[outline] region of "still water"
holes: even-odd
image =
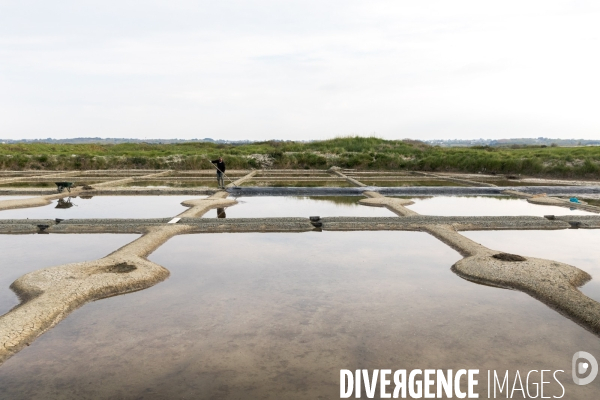
[[[260,187],[353,187],[354,185],[344,180],[292,180],[294,179],[286,180],[262,180],[258,179],[254,179],[243,182],[241,186]]]
[[[60,218],[64,219],[87,218],[157,218],[174,216],[188,209],[180,204],[184,200],[203,198],[208,196],[196,196],[187,195],[183,196],[95,196],[91,198],[78,197],[53,200],[51,204],[45,206],[28,208],[4,210],[0,212],[0,219],[17,219],[21,218],[40,219],[49,219]]]
[[[457,182],[447,181],[439,180],[441,181],[431,180],[404,180],[406,181],[398,180],[395,181],[391,180],[378,180],[375,178],[356,178],[362,183],[368,186],[389,187],[396,187],[403,186],[410,187],[433,186],[466,186]]]
[[[437,197],[419,198],[412,198],[415,204],[406,207],[420,214],[429,215],[454,216],[516,216],[525,215],[532,216],[555,215],[595,215],[592,213],[579,210],[571,210],[565,207],[537,205],[529,203],[524,199],[519,199],[507,197],[477,196],[435,196]]]
[[[124,184],[123,186],[132,187],[159,188],[182,187],[202,187],[209,188],[207,187],[215,188],[217,187],[217,183],[216,179],[211,179],[209,180],[151,180],[137,181]]]
[[[524,293],[474,284],[457,277],[449,269],[461,256],[424,232],[312,232],[308,233],[256,233],[187,235],[175,237],[149,257],[170,270],[171,278],[147,290],[94,302],[80,309],[0,367],[0,398],[15,399],[339,399],[339,369],[480,368],[480,398],[485,395],[487,369],[505,370],[562,369],[561,381],[572,399],[594,399],[600,389],[600,379],[588,386],[576,387],[569,378],[571,358],[576,351],[585,350],[599,357],[598,338]],[[559,385],[546,385],[545,396],[560,395]]]
[[[16,279],[25,274],[32,271],[53,266],[69,263],[93,260],[104,257],[119,248],[136,239],[140,235],[116,234],[88,234],[84,235],[68,234],[55,235],[47,234],[30,234],[26,235],[0,235],[0,247],[2,251],[2,262],[0,262],[0,315],[5,313],[20,302],[9,287]]]
[[[210,210],[203,216],[210,218],[224,217],[229,218],[255,218],[278,217],[300,217],[319,216],[323,217],[334,216],[360,216],[364,217],[385,216],[392,217],[397,216],[387,209],[382,207],[373,207],[360,205],[358,201],[365,197],[359,196],[315,196],[311,197],[293,196],[278,197],[274,196],[258,196],[254,197],[237,197],[238,204],[227,208]]]
[[[592,276],[592,280],[579,289],[588,296],[600,302],[600,230],[574,229],[566,229],[564,230],[540,231],[487,231],[463,232],[462,234],[477,242],[494,249],[510,253],[559,261],[575,266],[587,272]]]

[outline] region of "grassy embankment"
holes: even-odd
[[[600,179],[600,147],[538,147],[508,148],[475,147],[467,148],[443,148],[429,146],[420,142],[404,141],[388,141],[376,138],[349,137],[310,143],[280,142],[264,142],[242,145],[219,145],[211,143],[95,145],[0,144],[0,170],[15,170],[132,169],[176,169],[187,170],[211,168],[206,161],[223,154],[230,168],[263,168],[326,169],[333,165],[364,170],[399,170],[477,172],[539,176],[568,177]]]

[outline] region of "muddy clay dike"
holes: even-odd
[[[7,200],[16,200],[25,199],[33,197],[34,196],[0,196],[0,201]]]
[[[120,247],[136,239],[140,235],[118,235],[114,234],[104,235],[99,234],[81,235],[66,234],[68,235],[30,234],[26,235],[0,235],[0,246],[2,250],[2,261],[0,265],[0,313],[3,314],[19,304],[19,299],[9,287],[20,276],[38,269],[85,260],[93,260],[102,257]]]
[[[510,231],[462,232],[465,236],[479,243],[488,246],[494,243],[502,243],[502,249],[510,253],[527,254],[536,257],[551,259],[577,266],[590,274],[592,279],[580,288],[582,292],[596,301],[600,301],[600,230],[569,229],[567,230],[545,231],[522,231],[518,232]]]
[[[543,398],[588,399],[599,397],[600,378],[595,378],[600,351],[600,208],[595,200],[600,192],[593,182],[535,181],[507,187],[491,176],[394,172],[379,173],[332,168],[328,170],[234,170],[224,189],[217,188],[211,171],[79,171],[50,174],[7,173],[0,195],[0,343],[0,399],[283,399],[392,398]],[[79,181],[92,176],[97,183],[72,186],[69,191],[36,184],[58,182],[57,178]]]

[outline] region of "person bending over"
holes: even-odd
[[[222,157],[220,157],[216,160],[211,161],[211,163],[215,164],[215,165],[217,169],[217,175],[218,187],[222,189],[224,189],[224,183],[223,176],[225,172],[226,168],[225,163]]]

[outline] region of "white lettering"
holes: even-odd
[[[508,371],[506,371],[502,385],[500,385],[495,369],[494,371],[494,384],[493,382],[494,388],[494,398],[496,398],[496,384],[497,384],[501,394],[504,389],[505,385],[506,385],[507,394],[506,394],[508,398]]]
[[[560,398],[564,397],[565,393],[565,389],[563,385],[561,383],[557,378],[556,375],[557,372],[565,372],[562,370],[558,370],[554,372],[553,376],[556,381],[561,387],[563,392],[561,396],[560,397],[554,396],[552,397],[556,398]]]
[[[373,370],[373,374],[372,379],[373,380],[369,381],[368,370],[364,369],[363,372],[363,377],[364,381],[365,391],[367,398],[374,398],[375,394],[377,379],[377,378],[379,371],[378,369]]]
[[[354,382],[353,381],[353,376],[352,372],[348,370],[342,369],[340,372],[340,398],[348,398],[352,395]],[[346,385],[346,377],[347,379],[348,385]]]
[[[385,377],[390,374],[391,374],[391,370],[387,369],[382,369],[380,373],[380,398],[391,398],[391,394],[387,393],[386,388],[390,383],[390,380]]]
[[[468,373],[468,398],[479,398],[479,394],[475,394],[474,391],[474,386],[478,385],[478,380],[474,380],[474,375],[478,375],[480,370],[476,369],[478,370],[469,370]]]
[[[541,388],[540,390],[541,394],[541,398],[550,398],[550,396],[545,397],[543,393],[544,393],[544,384],[546,383],[550,383],[549,381],[547,382],[544,381],[544,371],[551,372],[551,370],[541,370],[541,382],[540,384]]]
[[[356,370],[340,369],[340,399],[347,399],[353,396],[360,399],[363,384],[366,398],[374,399],[378,390],[380,399],[401,398],[427,399],[444,398],[479,398],[481,393],[477,393],[479,381],[477,379],[480,369],[460,369],[453,374],[453,370],[429,369],[401,370],[381,369],[374,369],[371,374],[368,369]],[[563,399],[566,394],[565,386],[561,383],[558,374],[565,370],[529,370],[524,383],[520,370],[516,370],[512,386],[509,381],[510,370],[505,371],[504,377],[495,370],[488,370],[488,398],[523,398],[535,399],[539,398],[548,399],[552,398]],[[545,396],[544,390],[549,391],[547,386],[552,385],[551,381],[546,381],[548,372],[553,372],[554,381],[562,388],[562,394]],[[539,383],[537,377],[533,373],[540,373]],[[464,376],[468,382],[460,381]],[[393,392],[391,386],[393,381],[394,387]],[[493,397],[491,391],[493,385]]]
[[[452,389],[452,370],[447,370],[447,379],[442,370],[437,370],[437,398],[442,398],[442,387],[444,391],[447,398],[452,398]]]
[[[431,369],[426,369],[424,372],[424,398],[435,398],[435,394],[430,392],[430,388],[435,382],[431,377],[431,375],[435,374],[435,370]]]
[[[412,370],[409,376],[409,393],[412,398],[421,398],[422,396],[422,381],[420,380],[415,381],[415,375],[419,375],[422,374],[422,370],[418,369],[414,370]],[[415,390],[415,385],[417,388],[416,392]]]
[[[525,391],[523,387],[521,378],[519,370],[517,370],[513,384],[510,396],[510,398],[512,398],[515,390],[520,391],[522,392],[523,398],[526,398],[525,393]],[[517,378],[519,383],[519,388],[517,389],[516,390]]]
[[[539,395],[539,384],[536,382],[532,383],[532,387],[533,385],[536,389],[535,396],[532,396],[530,392],[529,391],[529,385],[530,387],[529,381],[529,377],[532,372],[540,372],[537,370],[531,370],[527,375],[526,383],[527,395],[531,398],[537,398]]]
[[[455,376],[454,381],[454,387],[455,393],[457,398],[464,398],[466,397],[466,393],[460,391],[460,380],[461,376],[466,375],[467,371],[464,369],[460,369],[462,370],[458,370]]]
[[[406,370],[396,370],[393,377],[394,381],[395,387],[393,394],[393,398],[399,398],[399,393],[400,389],[402,390],[401,394],[401,398],[406,398]],[[400,377],[401,375],[401,379],[400,381]]]

